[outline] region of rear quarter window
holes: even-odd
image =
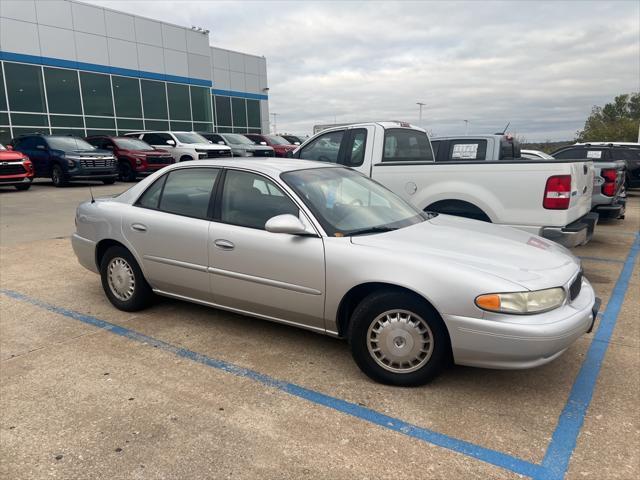
[[[487,140],[470,140],[465,139],[463,140],[450,140],[449,145],[448,154],[441,160],[445,161],[482,161],[486,160]]]

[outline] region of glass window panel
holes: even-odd
[[[49,113],[82,114],[82,110],[78,80],[77,70],[70,70],[51,68],[44,68],[44,73],[48,104],[49,109]]]
[[[10,109],[15,111],[36,112],[46,112],[46,108],[41,70],[39,66],[28,65],[5,62],[5,71]]]
[[[249,133],[248,129],[246,128],[233,128],[233,133],[238,133],[240,134]]]
[[[120,117],[126,117],[141,118],[142,114],[140,94],[140,87],[138,79],[130,78],[126,77],[112,76],[112,80],[115,104],[116,115]]]
[[[49,128],[45,127],[40,127],[36,128],[32,127],[13,127],[13,139],[21,135],[33,134],[34,133],[45,134],[49,134],[50,132]]]
[[[0,63],[0,110],[7,110],[6,98],[4,86],[4,79],[2,67],[1,62]]]
[[[52,128],[52,134],[55,135],[69,135],[77,137],[84,137],[85,133],[84,129],[59,128]]]
[[[126,119],[117,118],[117,129],[120,130],[124,129],[127,130],[142,130],[144,129],[142,120],[138,120]]]
[[[81,88],[85,115],[114,116],[110,77],[107,75],[95,74],[95,73],[80,72]]]
[[[216,116],[216,125],[227,126],[232,126],[231,115],[230,97],[215,96]]]
[[[142,96],[143,100],[144,114],[145,118],[150,118],[167,119],[167,102],[165,84],[164,82],[145,80],[141,80]]]
[[[169,130],[169,122],[165,121],[164,121],[145,120],[146,130]]]
[[[191,104],[193,119],[194,121],[211,122],[212,120],[211,96],[209,88],[198,87],[190,86],[191,96]]]
[[[233,129],[230,127],[218,127],[216,130],[217,132],[222,133],[233,133]]]
[[[50,115],[51,127],[75,127],[84,128],[82,117],[72,116],[54,115]]]
[[[249,133],[252,133],[261,134],[262,132],[260,128],[250,128],[249,131]]]
[[[247,109],[248,125],[250,127],[254,127],[261,128],[261,120],[260,101],[256,100],[246,100]]]
[[[117,134],[118,133],[114,130],[100,129],[87,129],[87,136],[97,135],[101,135],[116,136]]]
[[[233,125],[235,127],[247,127],[247,116],[245,99],[237,98],[232,98]]]
[[[203,132],[213,132],[213,124],[209,123],[194,123],[193,125],[193,129],[194,131]]]
[[[103,118],[89,117],[85,117],[86,127],[89,128],[98,128],[115,129],[115,118]]]
[[[8,113],[2,112],[4,113],[0,113],[0,125],[9,125],[9,117]]]
[[[192,123],[190,122],[179,122],[171,121],[170,124],[170,129],[176,131],[191,131],[193,130]]]
[[[9,127],[0,127],[0,141],[3,145],[7,145],[11,140],[12,138],[11,131]]]
[[[48,122],[46,114],[25,114],[11,113],[11,120],[13,125],[24,126],[43,126],[48,127]]]
[[[198,218],[206,218],[209,206],[211,195],[219,170],[211,168],[198,168],[194,169],[183,169],[170,172],[163,189],[158,209],[168,212]]]
[[[170,120],[191,120],[189,90],[188,86],[179,84],[167,83],[167,89],[169,108]]]

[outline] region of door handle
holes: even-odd
[[[219,248],[225,250],[233,250],[235,247],[234,243],[230,241],[223,239],[215,239],[214,244]]]
[[[145,232],[147,231],[147,227],[144,225],[136,223],[135,223],[131,225],[131,227],[132,229],[140,232]]]

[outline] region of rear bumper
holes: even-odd
[[[595,212],[591,212],[570,224],[564,227],[543,227],[541,230],[541,236],[569,248],[585,244],[589,242],[592,237],[599,218],[599,214]]]
[[[592,212],[597,212],[601,218],[606,219],[612,219],[623,218],[626,210],[626,196],[619,196],[614,198],[610,204],[601,204],[597,205],[592,208]]]
[[[591,331],[600,305],[589,282],[583,279],[581,292],[574,301],[555,310],[537,315],[523,316],[513,319],[508,314],[503,321],[447,315],[443,315],[450,335],[455,363],[464,365],[488,368],[507,369],[520,369],[531,368],[543,365],[558,357],[581,336]]]

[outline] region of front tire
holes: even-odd
[[[115,183],[116,181],[115,177],[110,179],[104,179],[102,180],[103,184],[107,185],[111,185]]]
[[[55,164],[52,169],[51,176],[54,187],[63,187],[68,186],[68,179],[65,175],[60,165]]]
[[[108,299],[118,309],[130,312],[142,310],[150,305],[153,300],[153,291],[146,281],[138,264],[133,256],[126,248],[119,246],[113,246],[106,251],[101,261],[100,270],[103,289]]]
[[[381,291],[369,295],[356,308],[351,319],[348,338],[354,360],[363,372],[372,379],[381,383],[399,386],[417,386],[426,384],[438,375],[449,362],[450,356],[450,343],[446,327],[439,315],[426,301],[410,293],[394,291]]]
[[[24,191],[28,190],[31,186],[31,183],[26,183],[28,184],[24,184],[14,185],[14,187],[19,191]]]

